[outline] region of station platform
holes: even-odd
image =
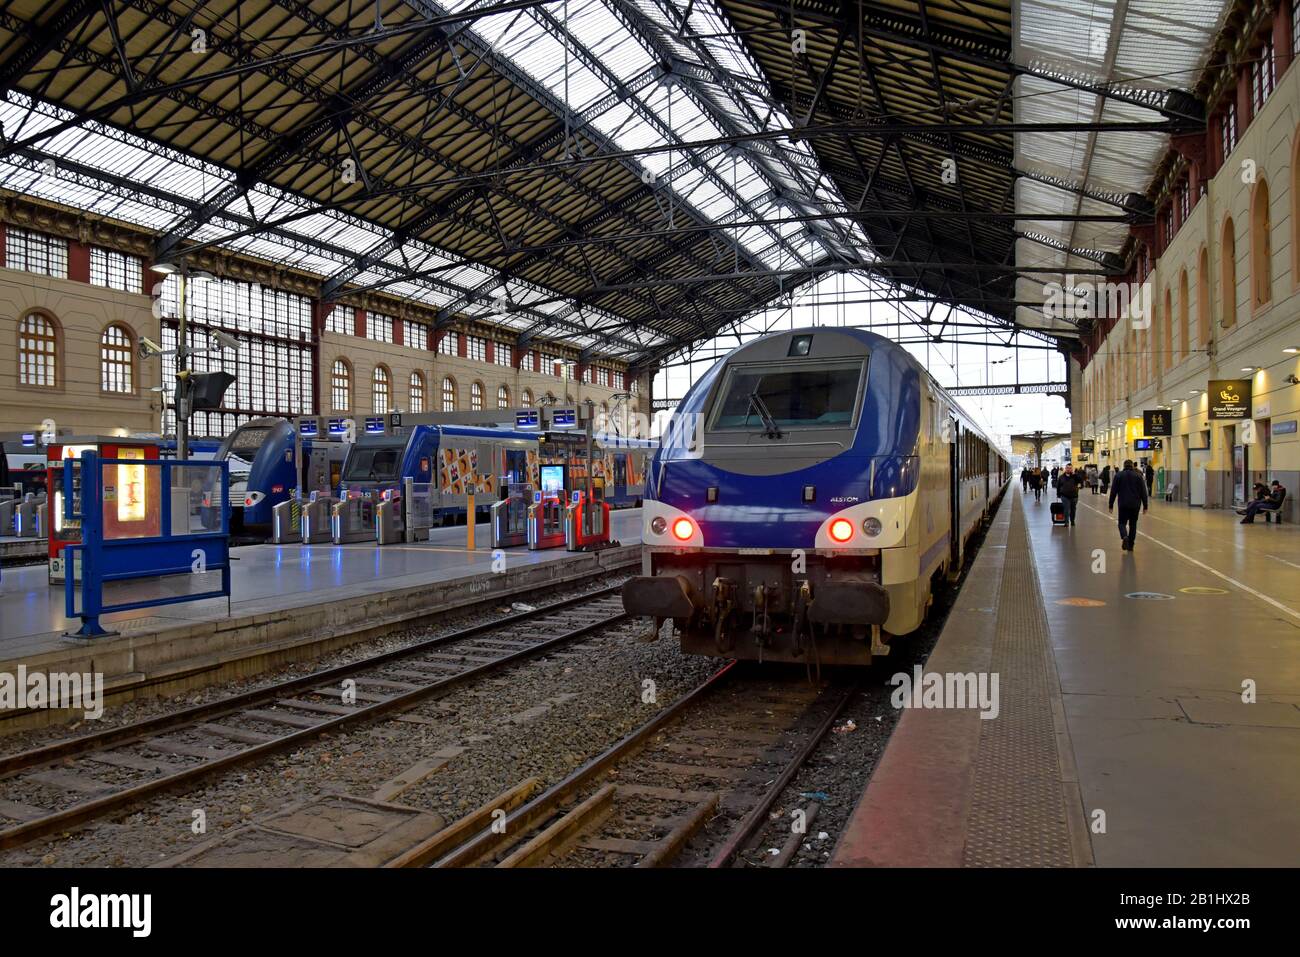
[[[48,540],[44,538],[32,538],[12,536],[0,536],[0,566],[16,561],[25,562],[40,559],[48,554]]]
[[[1174,867],[1294,866],[1300,859],[1300,830],[1294,826],[1300,787],[1300,529],[1289,525],[1243,525],[1231,510],[1202,510],[1156,500],[1140,519],[1135,551],[1124,552],[1104,497],[1083,492],[1075,528],[1051,526],[1048,492],[1038,504],[1015,487],[996,516],[924,672],[999,675],[997,716],[984,720],[976,708],[907,707],[831,858],[833,866],[1063,866]]]
[[[304,659],[390,628],[393,624],[480,601],[485,597],[562,583],[640,559],[641,510],[611,511],[611,533],[618,546],[591,552],[567,552],[563,547],[529,551],[525,545],[504,550],[504,563],[494,564],[488,523],[476,525],[476,549],[467,550],[465,526],[433,529],[427,542],[396,544],[251,545],[232,549],[231,601],[210,599],[105,615],[102,624],[118,634],[91,639],[67,638],[80,622],[66,619],[64,585],[49,585],[46,564],[4,568],[0,589],[0,672],[14,674],[19,664],[31,671],[97,672],[105,675],[106,689],[117,694],[169,682],[168,692],[254,672],[272,664]],[[159,594],[157,581],[124,582],[111,600],[125,601],[150,589],[149,597]],[[0,721],[40,717],[0,713]]]

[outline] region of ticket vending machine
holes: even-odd
[[[82,452],[94,451],[103,459],[129,460],[105,468],[102,493],[103,527],[106,538],[153,537],[161,534],[161,490],[150,486],[160,480],[160,471],[131,463],[159,459],[159,446],[156,440],[109,437],[60,437],[58,442],[46,447],[48,499],[48,578],[51,583],[63,583],[68,573],[63,556],[66,545],[81,543],[80,520],[65,518],[64,495],[72,495],[74,512],[81,512],[79,464],[73,466],[73,489],[63,489],[63,461],[70,458],[79,463]],[[71,570],[75,580],[80,580],[78,561]]]

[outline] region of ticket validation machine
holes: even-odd
[[[510,482],[506,487],[506,494],[504,498],[494,503],[491,508],[491,545],[493,549],[528,544],[529,511],[533,501],[533,488],[530,484]]]
[[[105,472],[102,490],[102,514],[104,534],[114,539],[155,537],[161,534],[161,494],[149,485],[160,480],[160,471],[131,463],[159,459],[159,447],[156,441],[103,437],[60,437],[59,443],[46,446],[49,507],[48,579],[52,583],[63,583],[68,575],[63,553],[68,544],[81,544],[80,519],[69,519],[63,502],[66,494],[73,499],[72,513],[81,514],[83,506],[80,497],[80,455],[92,450],[102,459],[125,460]],[[68,459],[74,460],[71,489],[65,489],[63,462]],[[79,559],[74,559],[73,578],[79,581]]]
[[[571,502],[566,511],[565,540],[567,551],[584,551],[606,547],[611,544],[610,533],[609,504],[602,500],[592,501],[584,490],[574,490],[571,496]]]
[[[528,508],[527,541],[530,550],[563,546],[565,542],[566,466],[552,464],[539,467],[540,489],[533,492],[533,504]]]

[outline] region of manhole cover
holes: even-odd
[[[1152,592],[1139,591],[1139,592],[1128,593],[1126,597],[1131,599],[1146,600],[1173,600],[1174,596],[1168,594]]]
[[[1209,586],[1189,586],[1178,589],[1182,593],[1192,595],[1224,595],[1229,593],[1228,590]]]
[[[1083,597],[1068,597],[1055,602],[1060,605],[1076,607],[1103,607],[1106,603],[1105,601]]]

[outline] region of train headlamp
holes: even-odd
[[[853,534],[853,525],[849,520],[841,518],[831,522],[829,529],[829,534],[832,540],[838,543],[844,543],[850,540]]]
[[[863,530],[866,535],[870,537],[878,536],[882,532],[883,528],[881,521],[877,518],[873,516],[868,516],[863,523]]]
[[[682,517],[675,520],[672,525],[672,532],[674,537],[680,541],[688,541],[692,536],[694,532],[694,526],[690,519]]]
[[[667,530],[667,521],[661,516],[655,516],[650,523],[650,530],[656,535],[663,535]]]

